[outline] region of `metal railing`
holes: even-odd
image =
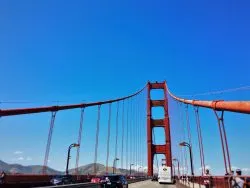
[[[187,187],[196,187],[203,188],[201,187],[212,188],[233,188],[233,182],[232,184],[233,179],[237,176],[194,176],[195,177],[189,176],[183,176],[178,179],[176,176],[176,178],[177,182]],[[250,176],[238,176],[240,178],[243,180],[244,180],[244,188],[250,188]]]

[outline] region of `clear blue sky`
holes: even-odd
[[[84,101],[94,101],[127,95],[143,87],[148,80],[155,81],[167,80],[170,89],[176,94],[191,94],[214,90],[244,86],[250,83],[249,71],[250,67],[250,11],[250,4],[248,0],[236,1],[159,1],[135,0],[119,1],[103,1],[99,0],[87,1],[10,1],[0,1],[0,72],[1,78],[0,101],[30,101],[36,103],[28,104],[1,104],[1,108],[7,108],[51,104],[51,101],[79,102]],[[50,113],[42,115],[6,118],[1,118],[0,122],[1,130],[1,159],[10,162],[12,158],[18,157],[12,153],[18,150],[23,151],[22,158],[31,157],[32,161],[19,160],[25,164],[31,164],[42,163],[44,150],[45,136],[47,132]],[[77,129],[68,128],[74,121],[76,128],[79,115],[79,111],[68,112],[57,122],[63,124],[62,130],[56,129],[53,142],[55,149],[63,143],[65,148],[70,142],[67,140],[68,132],[72,131],[72,139],[76,137]],[[241,92],[228,96],[228,99],[249,100],[249,95]],[[52,164],[56,169],[63,169],[64,163],[61,161],[60,165]],[[57,160],[59,151],[50,154]],[[242,168],[245,164],[241,164],[237,155],[238,165]],[[33,151],[40,152],[40,157],[34,155]],[[246,137],[243,131],[239,137]],[[37,145],[30,141],[36,139]],[[234,138],[234,131],[230,134]],[[213,131],[207,128],[208,133]],[[211,146],[210,153],[214,152]],[[63,138],[60,142],[59,136]],[[244,130],[248,129],[245,125]],[[249,151],[245,154],[250,155]],[[236,118],[237,122],[241,120]],[[242,122],[246,124],[247,120]]]

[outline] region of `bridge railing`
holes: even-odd
[[[205,187],[210,188],[214,187],[219,188],[233,188],[233,184],[232,182],[235,177],[236,176],[192,176],[188,176],[184,177],[184,176],[178,179],[176,176],[176,178],[178,182],[186,186],[187,187],[200,187],[198,188]],[[243,181],[244,179],[244,188],[250,188],[250,176],[237,176],[240,177]]]

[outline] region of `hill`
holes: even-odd
[[[9,164],[4,162],[0,160],[0,171],[6,171],[4,172],[9,173],[30,174],[41,174],[42,172],[43,166],[39,165],[33,165],[25,166],[18,164]],[[62,172],[58,171],[48,167],[47,169],[47,173],[50,174],[62,174]]]
[[[0,160],[0,171],[3,171],[7,173],[16,174],[41,174],[42,172],[43,166],[41,165],[33,165],[25,166],[18,164],[9,164],[4,162]],[[82,166],[79,167],[79,174],[94,174],[94,163],[90,163],[92,164],[89,164]],[[97,169],[97,174],[100,175],[104,175],[106,172],[106,167],[102,164],[97,163],[96,165]],[[64,174],[65,172],[58,171],[49,167],[47,169],[47,173],[50,174],[56,174],[61,175],[59,174]],[[130,173],[129,170],[123,169],[119,169],[119,168],[115,170],[117,174],[128,174]],[[108,172],[111,173],[113,172],[113,168],[112,167],[108,167]],[[70,169],[69,172],[70,174],[74,174],[75,173],[75,169]],[[133,169],[131,172],[134,173]]]

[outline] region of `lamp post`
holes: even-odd
[[[192,152],[192,150],[191,145],[186,142],[182,142],[178,145],[183,146],[185,146],[189,148],[190,157],[191,171],[192,176],[194,176],[193,165]]]
[[[176,161],[178,166],[178,179],[180,177],[180,173],[179,160],[175,158],[174,157],[173,161]]]
[[[130,164],[130,177],[131,175],[131,166],[135,165],[134,164]]]
[[[78,147],[81,145],[75,143],[71,144],[68,148],[67,162],[66,169],[66,175],[68,175],[68,169],[70,156],[70,152],[72,147]]]
[[[113,162],[113,174],[115,174],[116,162],[117,160],[118,162],[119,158],[115,158]]]

